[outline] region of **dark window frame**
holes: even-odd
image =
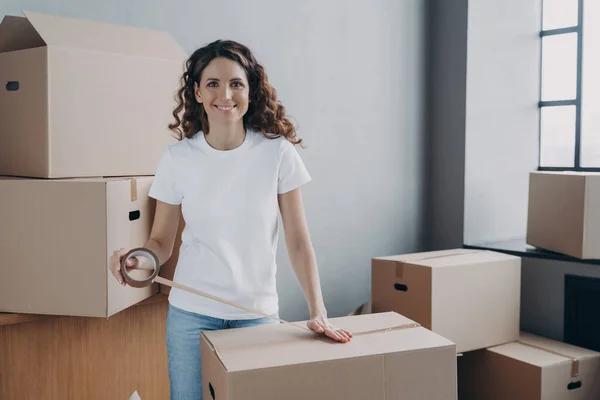
[[[576,95],[575,99],[549,101],[542,101],[542,74],[540,73],[540,88],[539,96],[540,100],[538,104],[539,111],[539,132],[538,167],[538,171],[570,171],[593,172],[600,172],[600,167],[581,167],[581,97],[582,75],[583,26],[583,22],[584,0],[578,0],[578,18],[577,25],[558,29],[541,30],[540,34],[540,38],[556,35],[572,33],[577,33],[577,60]],[[541,166],[542,146],[541,117],[541,111],[543,107],[563,106],[570,105],[575,106],[576,117],[575,120],[575,146],[573,167],[561,167]],[[542,60],[543,56],[541,41],[540,43],[540,72],[542,71]],[[543,5],[544,1],[542,0],[542,17],[541,26],[543,26]]]

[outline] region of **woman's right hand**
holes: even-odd
[[[181,216],[181,206],[168,204],[157,200],[153,224],[150,236],[143,247],[147,248],[153,251],[160,260],[169,258],[176,238],[179,223]],[[121,267],[121,262],[123,258],[129,250],[123,248],[114,251],[110,258],[108,263],[111,272],[117,281],[123,286],[127,285],[122,274]],[[152,270],[157,267],[144,257],[133,257],[127,260],[126,267],[129,269]]]
[[[121,266],[122,258],[127,254],[129,250],[122,248],[118,250],[115,250],[109,260],[109,267],[111,272],[115,278],[122,286],[127,286],[123,276],[121,272]],[[137,268],[139,262],[137,257],[131,257],[126,262],[126,268]]]

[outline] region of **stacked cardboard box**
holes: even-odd
[[[512,399],[543,400],[547,399],[566,400],[596,400],[600,398],[600,353],[523,332],[518,341],[466,354],[458,359],[459,373],[459,399],[464,400],[497,400]]]
[[[167,33],[110,24],[25,12],[23,17],[6,16],[0,25],[0,74],[4,79],[0,94],[0,176],[0,253],[4,257],[0,267],[0,311],[9,312],[108,317],[156,293],[157,286],[140,289],[119,286],[106,265],[114,249],[142,246],[148,238],[153,218],[154,204],[147,194],[161,154],[166,146],[176,141],[167,128],[175,103],[174,99],[186,54]]]
[[[584,172],[531,172],[529,180],[528,215],[527,226],[527,243],[532,246],[581,259],[600,259],[600,173]]]
[[[394,311],[414,320],[426,327],[456,343],[458,353],[470,351],[508,342],[518,339],[519,331],[521,262],[519,257],[488,251],[461,249],[456,249],[373,258],[372,263],[372,312]]]

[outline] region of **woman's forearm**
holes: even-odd
[[[326,316],[326,310],[323,299],[316,259],[313,248],[310,241],[301,245],[289,246],[288,252],[292,267],[301,286],[308,304],[311,318],[321,315]]]
[[[172,254],[173,246],[169,246],[155,239],[151,238],[145,243],[144,247],[152,251],[157,257],[159,261],[159,266],[161,266],[170,258]]]

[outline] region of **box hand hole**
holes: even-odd
[[[398,283],[394,284],[394,286],[395,290],[406,292],[408,290],[407,285],[402,284]]]
[[[7,91],[18,91],[20,86],[18,81],[8,81],[5,86]]]

